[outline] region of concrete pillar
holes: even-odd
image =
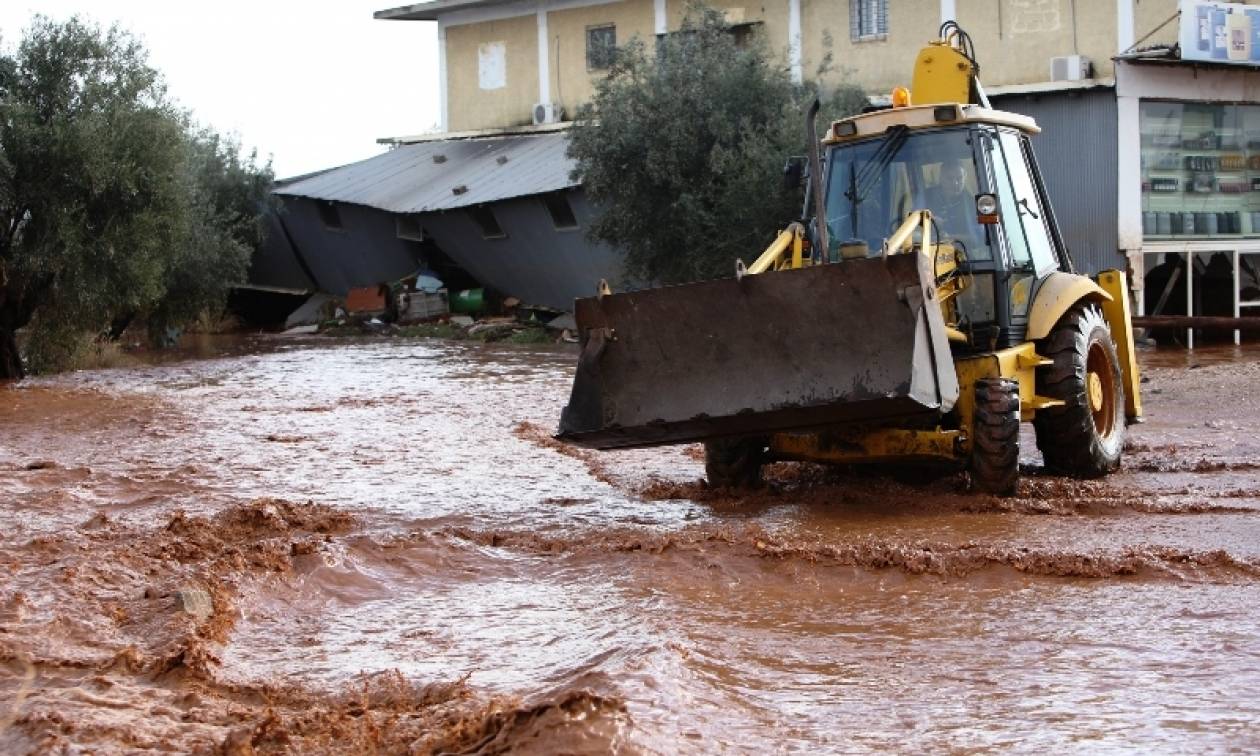
[[[550,71],[549,38],[547,12],[544,8],[539,8],[536,15],[537,21],[538,67],[539,92],[538,97],[538,103],[547,104],[551,102],[550,87]]]
[[[446,32],[445,23],[440,17],[438,21],[439,67],[439,83],[440,115],[439,130],[443,132],[448,131],[449,127],[448,112],[448,92],[446,46]]]
[[[1117,0],[1117,54],[1122,53],[1132,47],[1135,41],[1135,21],[1133,0]]]

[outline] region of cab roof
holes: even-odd
[[[867,113],[835,121],[823,137],[823,144],[836,144],[883,133],[892,126],[903,125],[913,129],[924,129],[957,124],[983,123],[1014,128],[1030,135],[1039,133],[1040,129],[1031,117],[970,104],[948,104],[943,104],[897,107]]]

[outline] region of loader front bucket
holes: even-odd
[[[659,445],[867,422],[892,422],[949,411],[958,396],[957,380],[926,257],[902,254],[677,286],[576,300],[575,313],[582,349],[568,406],[564,409],[557,438],[598,449]]]

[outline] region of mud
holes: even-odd
[[[565,399],[574,355],[566,350],[439,342],[215,342],[163,363],[0,385],[0,752],[401,753],[586,753],[1140,750],[1249,751],[1260,746],[1260,705],[1243,693],[1260,685],[1260,449],[1259,355],[1236,348],[1143,354],[1148,423],[1132,428],[1123,471],[1104,480],[1072,480],[1045,475],[1030,432],[1022,437],[1023,478],[1015,498],[976,496],[949,471],[839,470],[815,465],[775,464],[758,492],[709,488],[700,446],[596,454],[556,443],[549,432]]]

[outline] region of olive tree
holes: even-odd
[[[182,190],[187,204],[186,224],[179,243],[172,249],[165,270],[162,296],[142,313],[146,317],[151,340],[159,342],[166,329],[179,327],[195,319],[204,311],[222,307],[231,288],[246,279],[252,254],[265,242],[264,210],[273,200],[270,194],[273,175],[269,164],[259,165],[255,154],[244,154],[238,141],[225,138],[210,130],[204,129],[191,133],[186,143],[184,186]]]
[[[248,255],[241,248],[255,237],[260,206],[251,211],[230,195],[235,192],[255,202],[259,183],[270,182],[270,171],[240,157],[239,149],[192,128],[188,116],[168,98],[161,75],[148,64],[146,51],[133,37],[116,27],[104,29],[76,18],[61,23],[37,16],[13,52],[0,52],[0,378],[22,377],[25,369],[16,343],[16,331],[30,325],[29,351],[40,355],[41,347],[67,343],[69,337],[102,332],[113,318],[139,313],[172,322],[189,316],[181,301],[203,304],[243,278]],[[44,367],[56,367],[56,358],[41,360]]]
[[[761,35],[737,38],[716,9],[692,5],[679,31],[657,39],[653,49],[635,39],[619,50],[606,77],[597,83],[592,101],[581,109],[570,135],[569,155],[576,161],[575,177],[600,210],[589,235],[624,252],[626,271],[632,278],[663,283],[678,283],[733,274],[736,257],[750,262],[802,208],[801,192],[784,190],[782,170],[787,157],[805,154],[803,106],[817,94],[812,86],[794,86],[783,63],[772,54]],[[840,87],[829,114],[850,110],[865,99],[852,87]]]

